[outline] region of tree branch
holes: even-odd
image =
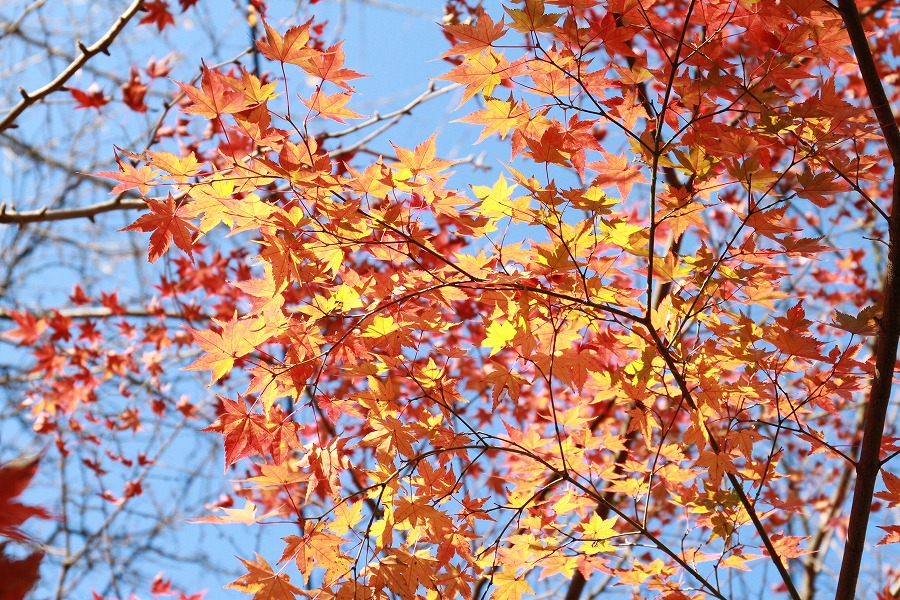
[[[856,468],[856,482],[851,508],[846,542],[835,596],[835,600],[854,600],[865,543],[874,490],[880,467],[880,452],[900,338],[900,275],[897,271],[900,260],[900,179],[897,168],[900,163],[900,132],[888,100],[854,0],[839,0],[839,10],[845,23],[858,63],[860,73],[881,128],[894,166],[891,207],[888,231],[888,256],[884,274],[880,330],[876,340],[875,369],[866,410],[859,457]]]
[[[93,219],[96,215],[117,210],[139,210],[147,207],[147,202],[142,199],[123,199],[121,194],[109,200],[82,207],[51,210],[47,207],[29,211],[18,212],[13,208],[8,208],[5,203],[0,204],[0,224],[25,224],[35,222],[44,222],[83,218]]]
[[[0,132],[15,126],[15,122],[26,109],[49,95],[62,89],[67,81],[92,58],[100,53],[108,53],[108,48],[130,20],[143,6],[145,0],[134,0],[132,3],[107,32],[96,42],[90,46],[85,46],[81,41],[77,44],[81,54],[74,60],[54,79],[44,86],[32,92],[28,92],[22,88],[18,88],[23,99],[12,108],[0,122]]]

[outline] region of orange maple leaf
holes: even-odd
[[[244,508],[240,509],[231,509],[219,506],[219,510],[224,511],[225,516],[212,515],[204,517],[189,520],[189,522],[194,523],[229,524],[239,523],[249,525],[253,524],[275,515],[279,512],[277,509],[262,515],[257,515],[257,506],[249,500],[246,500]]]
[[[503,570],[493,575],[492,581],[496,587],[491,596],[491,600],[520,600],[523,595],[534,593],[524,575],[516,576],[514,571],[510,572],[509,567],[505,566]]]
[[[320,116],[345,124],[344,118],[357,119],[366,117],[344,106],[350,100],[351,96],[350,92],[339,93],[328,95],[323,92],[319,91],[309,100],[301,98],[301,101],[312,110],[318,112]]]
[[[140,217],[135,221],[119,231],[131,231],[152,232],[148,249],[149,262],[154,262],[168,250],[173,240],[178,248],[185,252],[192,258],[193,236],[191,232],[198,231],[197,227],[185,218],[185,212],[184,207],[176,207],[173,197],[170,193],[165,203],[154,199],[145,199],[151,212]]]
[[[329,585],[348,572],[351,566],[351,559],[341,552],[340,547],[344,542],[343,538],[328,532],[308,526],[308,531],[304,536],[289,535],[282,539],[287,543],[279,563],[294,560],[299,571],[308,579],[314,567],[325,568],[324,582]]]
[[[504,9],[513,20],[511,24],[518,32],[526,33],[548,31],[555,25],[558,20],[565,13],[545,13],[544,0],[525,0],[523,9],[513,9],[504,6]]]
[[[168,152],[157,152],[147,151],[147,155],[150,160],[150,165],[172,175],[175,183],[184,183],[188,181],[188,178],[194,175],[199,171],[201,164],[197,159],[193,151],[184,157],[180,157]]]
[[[394,145],[395,150],[401,162],[390,165],[401,170],[396,179],[411,179],[419,175],[432,176],[455,164],[455,161],[435,159],[436,147],[435,140],[437,136],[433,134],[429,139],[418,145],[413,152],[407,149]]]
[[[489,136],[495,133],[499,134],[501,139],[505,139],[510,132],[525,126],[532,120],[531,110],[525,100],[521,100],[521,105],[514,100],[511,93],[509,99],[505,101],[490,97],[485,99],[485,108],[470,114],[457,121],[462,122],[484,125],[482,132],[476,143],[479,143]],[[545,108],[538,111],[537,115],[542,116],[549,110]]]
[[[247,574],[237,579],[224,587],[230,589],[234,589],[252,595],[253,600],[292,600],[302,593],[302,590],[290,583],[290,576],[279,573],[275,573],[267,561],[258,554],[255,554],[256,561],[240,559],[248,570]]]
[[[875,546],[879,546],[897,543],[900,543],[900,525],[893,525],[889,526],[877,526],[888,534],[880,540]]]
[[[634,183],[646,183],[647,179],[642,172],[640,166],[634,163],[630,164],[625,155],[618,156],[602,151],[605,160],[588,163],[587,168],[600,172],[590,185],[605,188],[615,186],[623,199],[627,197]]]
[[[213,119],[222,115],[239,112],[247,108],[245,97],[243,93],[232,88],[223,74],[211,70],[204,64],[202,68],[203,72],[201,79],[201,89],[182,83],[178,84],[187,96],[192,100],[193,104],[182,110],[186,113],[200,115],[209,119]]]
[[[9,316],[16,324],[17,328],[3,332],[3,335],[8,338],[19,339],[19,345],[24,346],[31,346],[39,339],[41,335],[47,328],[48,324],[46,318],[36,318],[31,312],[26,312],[10,311]]]
[[[457,55],[470,55],[478,53],[491,47],[492,43],[501,38],[506,32],[503,19],[496,25],[491,17],[480,9],[477,21],[474,25],[463,23],[443,26],[444,31],[460,41],[440,57],[445,58]]]
[[[438,79],[447,80],[466,85],[459,107],[480,92],[486,97],[490,97],[493,89],[505,79],[512,76],[509,63],[503,55],[489,49],[477,55],[470,55],[466,61]]]
[[[288,29],[283,36],[266,22],[263,22],[266,33],[266,39],[257,41],[257,47],[263,55],[271,60],[298,65],[302,65],[311,57],[315,55],[316,50],[307,46],[310,38],[309,33],[310,20],[302,25]]]
[[[93,175],[99,177],[103,177],[121,182],[113,188],[110,193],[117,194],[135,188],[143,195],[147,194],[151,186],[151,182],[160,172],[146,165],[136,168],[128,163],[118,160],[119,168],[119,172],[110,171],[94,173]]]
[[[266,425],[266,419],[264,415],[257,413],[250,413],[245,401],[239,396],[238,401],[220,397],[224,411],[212,424],[202,430],[224,434],[225,462],[225,469],[239,460],[248,456],[265,453],[271,446],[271,435]]]
[[[342,48],[342,41],[328,48],[325,52],[319,52],[313,56],[301,66],[308,74],[339,86],[347,90],[353,89],[345,81],[364,77],[364,75],[349,69],[343,68],[345,57]]]
[[[813,553],[799,547],[799,544],[809,538],[809,536],[788,536],[778,533],[771,536],[772,545],[776,552],[777,556],[782,562],[786,564],[785,558],[794,558]],[[763,548],[763,552],[766,556],[770,556],[769,551]]]
[[[213,322],[222,327],[221,334],[211,330],[197,330],[189,327],[185,327],[193,336],[196,343],[207,353],[196,360],[184,370],[212,370],[212,383],[218,380],[232,369],[236,360],[252,352],[263,339],[264,335],[260,329],[251,329],[251,324],[257,322],[245,319],[239,321],[235,314],[231,321],[225,322],[213,318]]]
[[[882,469],[881,472],[884,483],[887,489],[887,491],[875,493],[874,496],[889,502],[889,507],[892,507],[900,505],[900,477]]]

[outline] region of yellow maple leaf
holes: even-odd
[[[515,570],[510,571],[507,566],[503,570],[493,575],[492,581],[496,587],[493,591],[491,596],[492,600],[520,600],[524,594],[534,594],[533,590],[525,579],[524,574],[517,576],[515,574]]]
[[[482,341],[481,346],[491,348],[490,355],[494,355],[516,337],[517,331],[516,327],[508,321],[494,321],[488,326],[486,338]]]
[[[607,551],[613,550],[614,546],[608,541],[618,535],[614,527],[618,518],[616,515],[605,520],[594,512],[588,522],[582,525],[583,535],[583,542],[581,550],[587,554],[591,555]]]

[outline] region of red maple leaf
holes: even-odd
[[[22,559],[13,559],[4,552],[0,554],[0,598],[7,600],[20,600],[24,598],[38,581],[40,563],[43,557],[43,553],[36,552]]]
[[[69,87],[68,90],[76,101],[75,109],[96,108],[99,113],[99,108],[109,102],[109,98],[106,97],[103,91],[99,89],[96,83],[90,86],[87,91]]]
[[[123,97],[123,102],[134,111],[142,113],[146,112],[148,108],[144,101],[147,90],[147,86],[141,83],[140,74],[137,68],[132,65],[129,80],[121,86]]]
[[[20,503],[15,500],[26,488],[36,472],[39,459],[38,456],[12,461],[0,466],[0,536],[22,541],[29,539],[18,528],[31,517],[50,518],[50,516],[44,509],[25,505]]]
[[[47,321],[43,318],[38,319],[32,313],[26,312],[10,311],[10,318],[15,322],[18,327],[3,333],[7,338],[19,339],[19,345],[26,346],[30,346],[35,344],[47,327]]]
[[[176,207],[173,197],[169,194],[166,202],[152,199],[146,199],[151,212],[140,217],[131,224],[119,231],[133,231],[152,232],[148,251],[149,261],[154,262],[167,251],[173,240],[178,247],[192,258],[193,236],[191,232],[197,231],[197,227],[184,217],[184,207]]]
[[[201,431],[217,432],[224,435],[225,460],[225,468],[243,458],[257,454],[263,454],[271,447],[272,441],[271,434],[266,426],[266,418],[263,414],[249,412],[245,401],[240,397],[235,401],[225,398],[220,398],[223,410],[217,420]]]
[[[170,11],[166,0],[155,0],[151,2],[145,2],[143,8],[147,13],[139,22],[139,24],[155,24],[161,32],[167,25],[174,25],[175,21]]]

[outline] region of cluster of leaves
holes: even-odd
[[[295,563],[306,591],[260,556],[244,562],[249,572],[231,585],[259,597],[418,597],[469,597],[478,578],[490,579],[499,598],[519,599],[535,576],[602,574],[665,598],[721,597],[720,572],[768,555],[789,589],[788,560],[805,555],[801,537],[784,533],[819,498],[800,488],[784,456],[826,481],[853,465],[843,448],[855,440],[858,397],[872,369],[859,355],[877,313],[870,295],[851,292],[854,279],[834,272],[831,285],[808,289],[808,301],[865,309],[857,316],[835,312],[834,324],[813,323],[788,291],[793,271],[831,248],[822,237],[799,238],[801,212],[790,207],[815,205],[836,222],[851,210],[834,207],[836,195],[854,190],[871,202],[853,207],[875,224],[885,162],[859,152],[874,140],[874,119],[835,91],[849,82],[810,77],[814,68],[838,74],[852,65],[840,15],[822,3],[711,6],[669,3],[664,17],[641,5],[558,2],[563,12],[546,12],[544,2],[529,0],[497,22],[487,14],[445,27],[457,65],[444,77],[463,86],[462,103],[480,96],[484,107],[462,119],[511,142],[512,156],[540,168],[540,177],[509,166],[492,187],[474,186],[470,195],[447,187],[449,161],[439,159],[433,136],[413,149],[396,147],[396,160],[357,167],[333,157],[310,133],[312,120],[360,118],[347,107],[356,73],[346,68],[340,46],[322,49],[309,45],[309,23],[280,34],[268,25],[259,49],[266,58],[318,80],[302,120],[268,109],[278,87],[245,72],[231,76],[205,68],[200,88],[183,86],[193,103],[185,111],[210,119],[225,131],[232,148],[213,164],[153,151],[139,169],[122,163],[119,189],[168,186],[172,191],[129,228],[151,232],[151,262],[175,245],[190,257],[197,241],[223,222],[233,233],[250,232],[261,247],[253,278],[233,282],[250,303],[242,313],[190,332],[205,354],[189,368],[211,371],[215,383],[240,365],[252,380],[235,398],[223,397],[221,416],[208,429],[223,435],[227,466],[253,459],[247,504],[215,522],[296,522],[302,534],[287,536],[279,563]],[[508,42],[512,31],[526,36],[524,46]],[[741,37],[763,46],[735,48]],[[714,59],[738,53],[741,62]]]
[[[864,251],[837,249],[841,229],[864,223],[871,239],[888,240],[889,168],[844,27],[845,15],[821,0],[733,3],[524,0],[506,8],[502,19],[475,8],[470,22],[451,12],[443,33],[454,43],[444,56],[454,67],[444,76],[480,107],[461,119],[510,144],[510,165],[489,185],[455,190],[435,137],[371,161],[329,147],[321,124],[364,118],[349,107],[358,73],[347,67],[341,46],[317,43],[312,21],[282,32],[267,24],[256,48],[283,76],[279,81],[242,69],[203,68],[199,86],[183,84],[185,113],[208,121],[219,140],[216,153],[153,151],[121,154],[114,193],[138,190],[150,210],[125,229],[150,233],[150,262],[177,248],[177,275],[159,287],[174,303],[201,289],[223,300],[180,312],[201,355],[187,369],[209,371],[220,396],[217,419],[206,429],[223,437],[226,469],[244,468],[243,507],[203,519],[208,522],[259,524],[285,532],[280,556],[241,558],[247,573],[228,586],[260,598],[480,598],[490,583],[496,600],[518,600],[546,577],[585,581],[595,574],[638,598],[723,598],[753,560],[776,572],[778,590],[798,599],[797,576],[813,591],[833,535],[841,538],[860,429],[860,405],[875,371],[866,339],[879,331],[880,296]],[[80,403],[94,403],[92,380],[79,396],[54,355],[35,369],[47,375],[32,405],[40,428],[53,428]],[[160,323],[121,333],[142,348],[145,365],[163,348],[188,348],[191,338]],[[900,450],[890,429],[881,445],[885,508],[900,506],[900,486],[888,463]],[[68,363],[83,377],[120,370],[85,334],[85,355]],[[261,248],[248,267],[246,249],[204,259],[221,229]],[[64,335],[71,327],[19,314],[16,336],[35,344],[47,326]],[[298,109],[289,89],[292,72],[315,82]],[[886,519],[881,545],[900,541],[900,526]],[[877,9],[872,7],[870,27],[892,27]]]

